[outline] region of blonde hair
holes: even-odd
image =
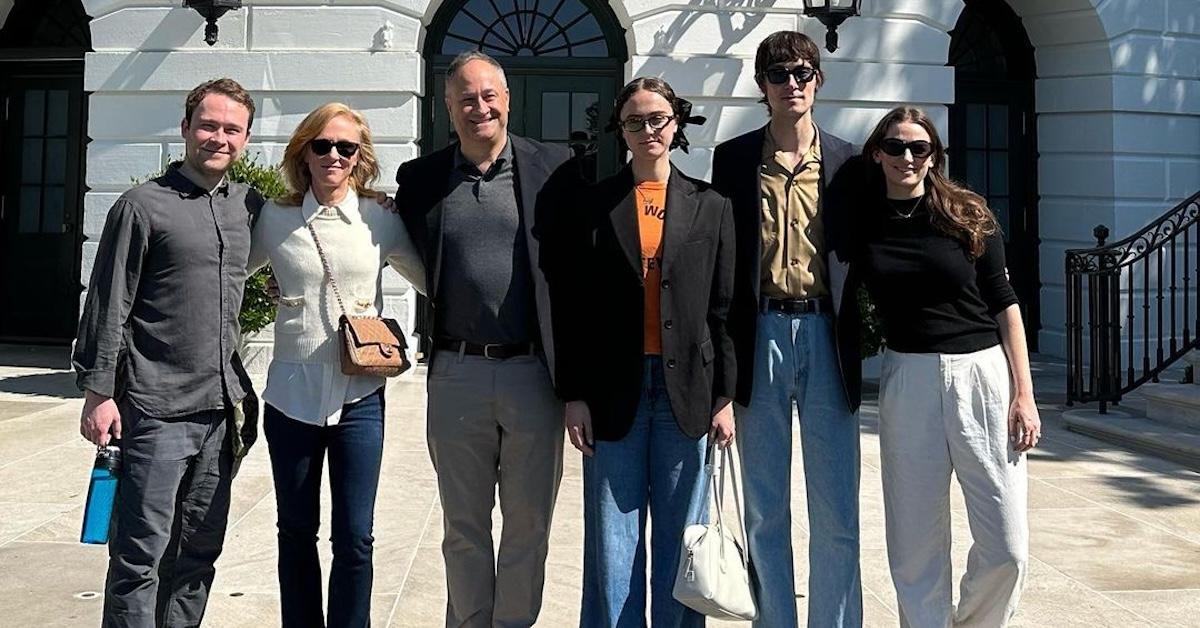
[[[306,160],[310,142],[318,137],[330,121],[339,116],[348,117],[356,126],[360,135],[360,146],[357,154],[358,160],[350,175],[350,184],[359,196],[375,197],[377,193],[369,187],[381,175],[378,161],[373,145],[370,130],[362,114],[342,103],[334,102],[319,107],[306,116],[293,133],[285,150],[280,168],[289,193],[277,201],[282,205],[300,206],[311,185],[311,177]]]

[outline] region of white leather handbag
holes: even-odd
[[[744,517],[737,478],[737,463],[734,446],[720,450],[720,459],[717,465],[715,441],[710,440],[705,471],[708,476],[710,504],[716,509],[716,523],[688,525],[684,531],[679,564],[673,592],[674,597],[682,604],[709,617],[737,620],[753,620],[758,616],[749,574]],[[725,525],[723,519],[724,494],[726,471],[731,478],[741,543]]]

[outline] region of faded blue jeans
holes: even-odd
[[[646,626],[646,520],[649,513],[651,522],[650,625],[656,628],[691,628],[704,626],[704,616],[680,604],[672,596],[678,564],[682,534],[686,525],[707,518],[706,485],[704,471],[707,438],[689,439],[679,428],[671,409],[665,386],[661,357],[647,355],[640,403],[630,432],[619,441],[595,441],[593,456],[584,458],[584,521],[585,525],[583,595],[580,624],[581,628],[630,628]]]
[[[823,314],[789,314],[767,311],[758,318],[752,399],[749,407],[736,407],[737,440],[742,455],[749,551],[759,612],[756,628],[793,628],[797,625],[791,528],[792,406],[798,411],[807,498],[809,538],[808,621],[809,628],[861,627],[862,609],[859,557],[859,477],[860,454],[858,417],[849,410],[840,375],[831,317]]]

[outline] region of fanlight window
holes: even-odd
[[[450,55],[475,49],[497,56],[609,57],[609,49],[599,22],[584,3],[579,0],[468,0],[461,7],[448,27],[440,53]]]

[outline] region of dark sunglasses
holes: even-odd
[[[796,66],[790,69],[782,68],[770,68],[759,74],[760,81],[763,77],[769,83],[777,85],[782,85],[788,82],[789,77],[795,78],[798,85],[803,85],[811,81],[816,75],[816,70],[808,66]]]
[[[326,139],[315,139],[310,141],[310,148],[315,155],[322,156],[327,155],[335,146],[339,155],[343,157],[352,157],[359,150],[360,144],[346,140],[338,141],[334,141]]]
[[[880,148],[885,154],[896,157],[904,156],[906,150],[911,152],[914,159],[922,159],[931,155],[933,151],[933,147],[930,142],[921,140],[906,142],[897,138],[885,138],[880,143]]]
[[[658,132],[665,128],[675,116],[661,114],[657,114],[642,118],[638,116],[631,116],[621,121],[620,125],[623,130],[630,133],[636,133],[647,127],[653,132]]]

